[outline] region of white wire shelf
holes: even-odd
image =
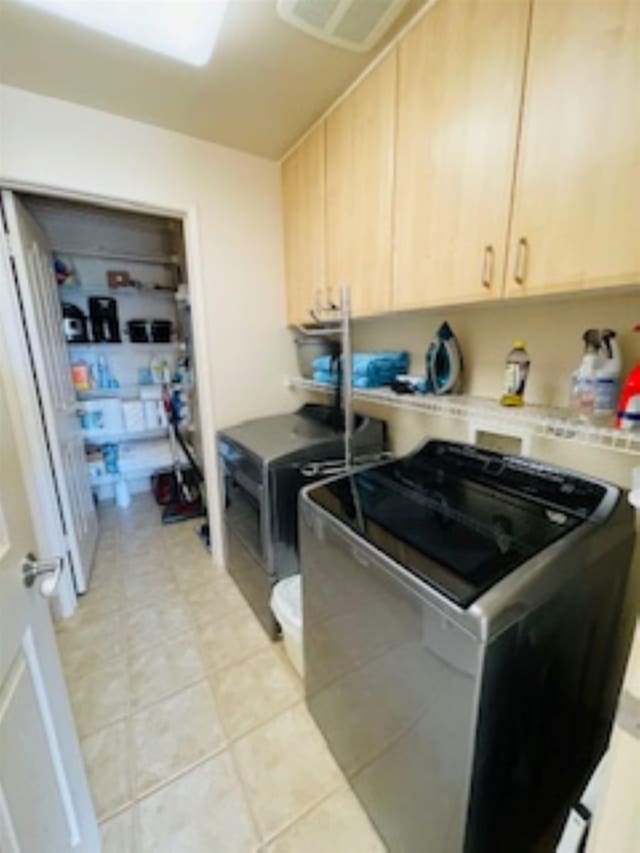
[[[569,409],[531,405],[514,408],[504,407],[494,400],[466,395],[447,395],[397,394],[388,388],[368,389],[353,388],[353,399],[408,411],[417,411],[427,415],[481,421],[484,427],[503,428],[507,425],[531,432],[532,436],[570,441],[592,447],[636,455],[640,455],[640,431],[623,430],[613,427],[613,416],[602,423],[594,423],[580,419]],[[291,388],[325,394],[333,394],[333,386],[298,377],[289,377],[287,383]]]
[[[98,445],[113,443],[145,441],[161,438],[166,438],[168,435],[168,427],[160,427],[162,428],[140,430],[138,431],[126,431],[114,433],[110,433],[98,431],[83,431],[83,435],[85,442]]]
[[[80,390],[76,388],[76,399],[83,402],[92,400],[108,398],[139,399],[157,401],[162,400],[162,389],[167,385],[173,390],[179,390],[189,393],[192,387],[190,383],[172,381],[168,383],[133,383],[121,385],[114,388],[95,388]],[[154,395],[142,395],[150,389],[154,389]]]
[[[133,398],[138,399],[140,395],[140,387],[154,387],[152,386],[141,386],[138,384],[130,384],[116,387],[117,388],[96,388],[81,390],[76,390],[76,398],[80,401],[85,401],[108,398]]]
[[[106,347],[110,348],[117,347],[124,348],[145,349],[169,350],[185,348],[185,343],[181,341],[155,342],[135,342],[128,340],[122,340],[118,342],[77,341],[68,341],[67,345],[76,351],[85,348],[102,348]]]
[[[167,300],[172,302],[176,301],[176,291],[172,288],[130,287],[110,288],[106,286],[63,285],[59,285],[58,292],[62,297],[84,296],[89,297],[93,296],[119,298],[124,297],[128,298],[136,296],[141,298],[146,297],[150,297],[154,299]]]
[[[104,250],[91,250],[69,247],[59,247],[52,250],[55,255],[63,257],[71,257],[90,258],[106,260],[128,261],[133,263],[165,265],[166,266],[180,264],[180,259],[176,254],[162,255],[141,255],[133,253]]]

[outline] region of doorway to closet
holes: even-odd
[[[70,577],[77,595],[92,596],[92,573],[101,526],[111,528],[115,517],[126,528],[134,517],[137,535],[145,519],[153,529],[185,523],[205,555],[208,543],[204,496],[204,467],[198,423],[198,398],[183,224],[182,219],[33,194],[4,191],[3,212],[10,243],[14,282],[54,487]]]

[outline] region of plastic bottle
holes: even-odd
[[[126,481],[121,474],[115,485],[115,494],[117,507],[127,508],[131,502],[130,492]]]
[[[640,361],[638,361],[632,369],[625,380],[617,407],[617,414],[616,427],[628,430],[640,430]],[[633,328],[633,332],[640,332],[640,323]]]
[[[111,378],[108,363],[106,357],[102,355],[99,355],[96,363],[97,379],[97,387],[101,389],[105,389],[110,387],[110,382]]]
[[[167,360],[161,356],[153,356],[150,361],[150,368],[154,384],[168,384],[171,379],[171,372]]]
[[[72,363],[71,368],[72,380],[74,387],[77,391],[91,390],[91,374],[89,366],[86,361],[81,360]]]
[[[515,340],[506,360],[505,379],[505,388],[500,400],[502,406],[522,406],[524,402],[524,393],[530,367],[530,359],[523,340]]]
[[[600,340],[601,344],[598,356],[596,369],[597,377],[597,385],[594,411],[598,414],[609,414],[615,411],[620,388],[621,360],[620,351],[615,330],[605,329],[600,331]]]
[[[632,369],[625,381],[618,406],[616,425],[618,428],[630,430],[640,430],[640,363]]]
[[[105,468],[107,474],[119,474],[118,455],[119,452],[117,444],[110,443],[102,445],[102,452]]]
[[[585,351],[578,369],[573,373],[570,397],[570,406],[579,414],[585,416],[593,415],[595,408],[598,389],[598,353],[600,346],[600,336],[598,331],[594,329],[589,329],[582,335],[585,343]]]

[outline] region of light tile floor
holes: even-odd
[[[100,508],[101,532],[90,590],[73,619],[59,624],[57,635],[102,835],[104,853],[342,853],[382,853],[385,849],[337,767],[304,704],[302,684],[284,656],[281,643],[271,643],[225,571],[215,567],[194,533],[194,522],[162,527],[158,508],[148,495],[136,498],[129,509]]]

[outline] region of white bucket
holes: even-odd
[[[302,600],[301,575],[295,575],[279,582],[274,586],[271,598],[271,608],[282,629],[285,648],[288,658],[302,679],[304,675],[304,666],[302,620]]]

